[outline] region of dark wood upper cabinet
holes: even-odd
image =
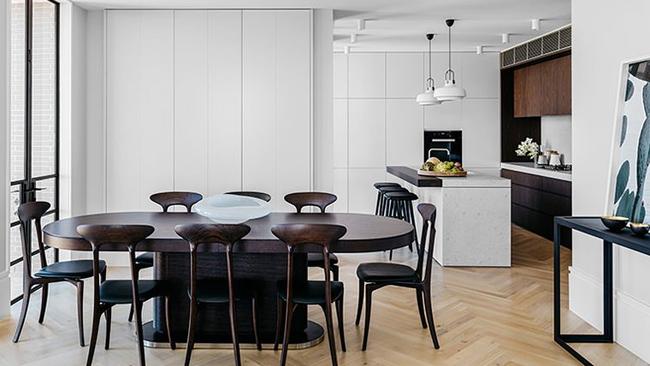
[[[547,115],[571,114],[571,59],[568,55],[521,68],[514,71],[514,117],[527,117]]]

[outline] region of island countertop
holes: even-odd
[[[510,180],[496,175],[486,174],[480,169],[468,169],[468,175],[465,177],[430,177],[418,175],[416,168],[403,166],[387,166],[387,172],[417,187],[492,187],[496,188],[503,187],[510,187]]]

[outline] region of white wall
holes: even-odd
[[[644,0],[629,0],[622,7],[620,3],[603,1],[573,0],[572,5],[572,84],[573,188],[573,215],[599,215],[605,212],[610,155],[621,62],[636,58],[647,58],[650,54],[645,35],[650,31],[647,15],[650,11],[650,3]],[[650,274],[650,257],[633,253],[627,250],[615,250],[615,338],[617,342],[643,358],[646,362],[650,362],[650,348],[646,347],[650,339],[650,287],[646,285]],[[570,309],[599,329],[602,325],[602,254],[600,242],[576,235],[573,242],[572,263],[569,286]]]
[[[0,168],[0,288],[0,319],[9,316],[9,311],[11,296],[9,274],[9,213],[9,138],[10,134],[9,111],[9,103],[10,91],[9,87],[10,63],[10,6],[11,2],[7,1],[0,4],[0,122]]]
[[[415,96],[423,91],[428,59],[425,53],[378,52],[374,53],[352,53],[348,55],[336,53],[334,57],[334,191],[339,197],[335,210],[346,212],[374,212],[375,193],[372,183],[386,180],[385,166],[390,165],[416,166],[421,164],[423,159],[423,130],[463,130],[463,160],[466,167],[498,167],[500,162],[499,54],[454,53],[452,62],[457,82],[467,90],[467,98],[458,102],[450,102],[435,106],[421,107],[415,101]],[[447,54],[434,52],[432,59],[433,76],[437,85],[441,85],[443,72],[447,63]]]
[[[556,116],[541,116],[541,147],[545,150],[550,149],[555,150],[562,154],[565,164],[571,164],[572,160],[572,150],[571,145],[572,136],[571,132],[572,126],[571,119],[571,115],[560,115]]]

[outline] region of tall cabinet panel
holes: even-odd
[[[147,209],[152,207],[147,197],[153,192],[173,188],[173,157],[172,153],[173,97],[173,32],[172,11],[109,11],[107,16],[106,35],[106,74],[106,209],[110,211]]]
[[[243,11],[242,39],[243,91],[242,110],[243,138],[242,173],[244,189],[265,191],[272,195],[275,210],[290,209],[283,201],[282,196],[291,191],[310,189],[311,134],[310,37],[309,31],[310,15],[309,11]]]
[[[174,79],[175,87],[174,110],[174,134],[175,140],[174,149],[175,189],[194,191],[204,194],[207,192],[208,173],[208,77],[208,52],[207,43],[208,31],[207,10],[181,10],[175,11],[174,22]]]
[[[207,41],[208,57],[207,77],[208,85],[207,101],[208,105],[208,141],[207,152],[208,178],[206,194],[212,195],[228,191],[241,189],[242,161],[242,151],[241,94],[242,90],[241,81],[242,74],[241,55],[241,22],[242,12],[238,10],[219,10],[217,11],[208,11]]]

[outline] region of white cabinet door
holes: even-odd
[[[385,119],[385,99],[379,100],[349,100],[349,104],[348,108],[349,112],[349,137],[348,141],[349,157],[349,166],[359,168],[376,168],[385,166],[385,152],[386,142]]]
[[[173,188],[173,138],[172,134],[173,116],[173,53],[173,26],[172,11],[111,11],[107,12],[106,37],[106,101],[106,211],[140,210],[156,207],[148,201],[149,194]]]
[[[333,171],[333,194],[337,195],[337,200],[327,212],[348,212],[348,168],[334,168]]]
[[[423,156],[423,107],[417,104],[414,100],[408,99],[388,99],[386,102],[386,161],[387,165],[402,165],[409,166],[418,165],[422,162]]]
[[[424,122],[426,130],[460,130],[462,127],[461,123],[462,113],[462,101],[452,101],[436,105],[426,106],[424,108]]]
[[[243,11],[243,116],[243,188],[247,190],[260,190],[273,195],[274,209],[291,209],[283,201],[284,194],[293,191],[310,189],[311,132],[310,37],[310,12],[301,10],[289,11]]]
[[[385,53],[360,53],[348,55],[348,74],[349,88],[348,90],[350,98],[385,98]]]
[[[208,80],[208,76],[207,21],[207,10],[176,10],[174,19],[175,27],[175,50],[174,59],[175,93],[174,106],[175,126],[174,130],[175,144],[175,190],[194,191],[207,195],[208,169]]]
[[[208,84],[207,97],[207,194],[212,195],[233,190],[241,190],[242,158],[242,148],[241,93],[242,89],[241,82],[242,73],[241,56],[241,20],[242,12],[238,10],[210,10],[207,16],[207,80]]]
[[[463,86],[466,90],[468,98],[498,98],[500,90],[500,76],[499,53],[487,53],[479,55],[472,53],[466,53],[459,56],[462,65],[463,79]]]
[[[463,102],[463,117],[462,121],[463,135],[463,164],[469,167],[498,167],[500,162],[500,116],[499,111],[500,105],[498,99],[465,99]]]
[[[347,55],[339,53],[335,53],[333,57],[334,93],[334,98],[347,98],[348,80],[348,59]]]
[[[424,91],[426,78],[425,74],[423,53],[386,53],[386,96],[389,98],[412,98],[414,103],[416,95]]]
[[[385,168],[377,168],[373,169],[349,169],[349,196],[348,200],[349,204],[348,211],[352,213],[362,213],[373,214],[375,209],[376,197],[377,192],[373,185],[375,182],[381,182],[386,180],[386,175]]]
[[[333,164],[334,168],[347,168],[348,164],[348,100],[334,100],[333,125]]]

